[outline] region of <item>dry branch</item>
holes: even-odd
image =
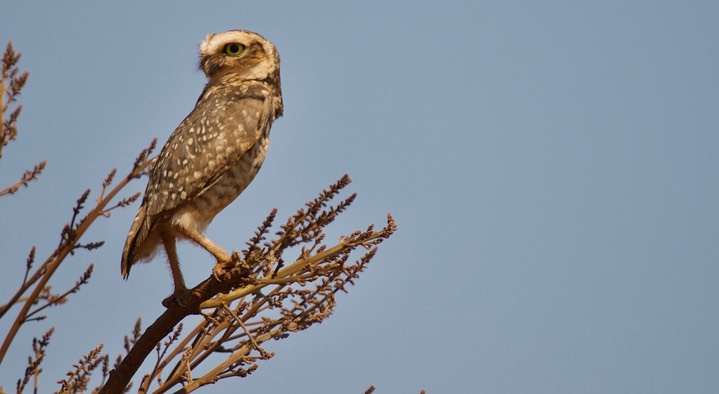
[[[142,151],[130,172],[115,187],[108,191],[109,184],[104,184],[101,193],[102,198],[98,198],[95,205],[83,218],[79,218],[91,190],[86,190],[76,202],[70,222],[62,228],[60,244],[32,274],[27,274],[25,279],[17,291],[6,304],[0,306],[0,319],[14,304],[22,302],[22,306],[0,348],[0,365],[21,326],[28,321],[32,307],[48,288],[48,282],[63,261],[78,248],[92,249],[100,245],[99,243],[80,244],[80,241],[89,228],[98,218],[107,216],[108,207],[124,187],[131,181],[139,177],[151,161],[148,157],[156,145],[156,140],[153,140],[149,147]],[[28,291],[32,291],[28,297],[22,298]],[[29,258],[27,266],[31,265]]]
[[[330,202],[351,180],[345,176],[287,220],[276,233],[277,237],[269,242],[265,240],[276,217],[276,210],[272,211],[247,244],[248,248],[239,253],[235,252],[231,265],[216,267],[208,278],[193,289],[180,303],[169,308],[146,330],[122,362],[111,374],[101,393],[117,393],[122,391],[154,348],[158,358],[152,371],[142,379],[140,392],[162,393],[182,385],[183,392],[189,392],[222,379],[248,375],[258,367],[257,361],[270,359],[274,355],[261,347],[267,340],[287,338],[291,333],[303,330],[329,317],[334,309],[336,292],[346,290],[365,268],[377,251],[377,246],[397,229],[392,216],[388,215],[386,226],[378,231],[371,227],[341,238],[339,243],[330,247],[324,244],[326,226],[333,222],[339,213],[347,209],[354,199],[354,194],[331,207]],[[177,330],[161,352],[159,346],[161,340],[170,334],[175,326],[188,315],[204,315],[203,320],[180,340]],[[297,248],[300,255],[290,264],[284,264],[284,256]],[[194,376],[200,365],[210,368],[208,372]],[[350,262],[352,252],[358,248],[365,251]],[[152,383],[157,381],[158,387],[151,390]]]

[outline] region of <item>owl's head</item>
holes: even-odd
[[[232,30],[224,32],[209,34],[200,45],[200,67],[209,79],[214,80],[228,74],[238,75],[244,79],[252,80],[279,79],[280,58],[276,47],[268,40],[256,33],[244,30]]]

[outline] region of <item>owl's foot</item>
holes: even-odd
[[[222,282],[223,280],[222,278],[228,275],[233,268],[240,260],[240,258],[237,252],[233,252],[232,256],[228,258],[224,259],[217,258],[217,264],[213,267],[212,274],[217,281]]]
[[[191,292],[186,288],[182,288],[180,289],[176,288],[172,295],[169,296],[162,301],[162,305],[169,309],[172,308],[182,308],[186,305],[186,301]]]

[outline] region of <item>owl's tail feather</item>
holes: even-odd
[[[148,219],[146,220],[145,208],[143,205],[139,210],[134,220],[127,237],[123,250],[121,265],[121,272],[124,279],[128,278],[131,267],[140,260],[143,258],[138,255],[138,247],[142,245],[148,237],[150,228]]]

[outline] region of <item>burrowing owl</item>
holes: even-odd
[[[202,232],[218,213],[234,200],[254,178],[264,160],[268,146],[271,125],[283,112],[280,79],[280,58],[275,46],[259,34],[241,30],[233,30],[207,36],[200,46],[200,68],[206,74],[208,81],[193,110],[179,125],[162,148],[156,162],[149,171],[149,180],[142,203],[131,227],[123,251],[121,266],[122,276],[127,278],[133,264],[151,260],[160,244],[164,246],[172,273],[176,295],[186,290],[176,251],[176,239],[188,239],[203,247],[221,263],[231,260],[224,250],[203,236]]]

